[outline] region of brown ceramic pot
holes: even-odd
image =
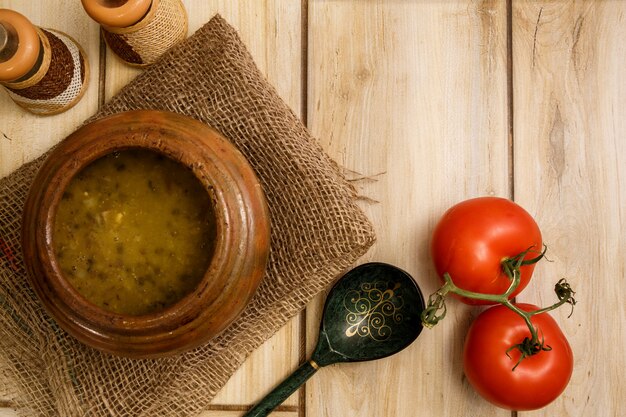
[[[84,126],[63,141],[47,158],[34,180],[24,210],[22,240],[25,261],[30,281],[45,307],[62,328],[82,342],[100,350],[128,357],[156,357],[185,351],[206,342],[220,333],[240,314],[260,284],[268,258],[270,233],[268,209],[258,180],[242,154],[219,134],[196,120],[176,114],[157,111],[132,111],[105,118]],[[215,207],[217,232],[214,254],[207,271],[196,289],[175,304],[161,311],[141,316],[126,316],[106,311],[89,302],[75,290],[63,276],[53,254],[53,227],[57,207],[65,188],[76,174],[89,163],[109,153],[129,148],[142,148],[159,152],[189,167],[205,187]]]

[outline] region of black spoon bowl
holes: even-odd
[[[415,282],[408,273],[394,266],[383,263],[367,263],[353,269],[340,278],[331,289],[325,303],[318,342],[311,359],[302,365],[247,413],[243,417],[257,417],[266,416],[294,392],[320,368],[334,363],[367,361],[383,358],[399,352],[415,340],[423,328],[420,316],[425,307],[423,295]]]

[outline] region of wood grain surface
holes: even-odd
[[[507,56],[506,5],[497,1],[490,3],[448,2],[312,2],[309,12],[309,67],[308,121],[313,133],[354,179],[365,199],[363,206],[375,226],[378,241],[366,258],[392,263],[404,269],[413,276],[426,294],[434,292],[438,284],[429,259],[428,246],[430,230],[445,209],[459,200],[479,195],[509,195],[506,60]],[[469,409],[482,416],[503,416],[511,413],[490,406],[476,396],[463,377],[461,356],[463,336],[470,322],[472,310],[453,301],[448,319],[434,330],[425,330],[410,348],[394,357],[376,362],[336,366],[319,373],[307,386],[307,409],[312,416],[413,416],[418,408],[420,414],[461,416]],[[317,322],[319,314],[311,309],[308,321]],[[314,342],[315,326],[308,326],[310,339]]]
[[[575,372],[565,394],[544,409],[532,412],[512,412],[496,408],[480,398],[463,377],[461,355],[464,333],[478,311],[451,301],[447,319],[432,330],[425,330],[414,344],[396,356],[371,363],[343,364],[323,368],[271,416],[284,417],[534,416],[623,416],[620,400],[626,398],[623,347],[626,342],[626,313],[619,285],[626,277],[626,169],[620,160],[626,153],[626,1],[514,0],[392,0],[274,0],[270,1],[184,0],[190,17],[190,35],[217,11],[236,27],[263,72],[359,189],[361,205],[377,228],[378,242],[362,261],[387,261],[410,272],[427,295],[438,285],[428,254],[429,233],[445,209],[462,199],[491,194],[514,199],[536,217],[549,247],[549,260],[536,267],[534,280],[518,299],[546,306],[553,302],[552,284],[566,276],[577,292],[578,304],[571,318],[566,307],[553,314],[569,339],[575,354]],[[61,115],[44,118],[31,115],[14,105],[5,93],[0,93],[0,177],[7,174],[61,140],[140,71],[124,65],[100,42],[97,26],[77,7],[58,8],[70,0],[44,2],[0,0],[0,6],[20,11],[38,25],[63,30],[79,40],[88,53],[93,75],[86,95],[76,107]],[[320,295],[305,311],[256,351],[222,390],[202,417],[238,417],[313,352],[324,295]],[[0,416],[15,416],[9,397],[0,402]]]
[[[626,362],[623,352],[626,335],[626,309],[620,298],[624,292],[620,286],[625,277],[626,225],[626,170],[620,161],[626,154],[626,71],[623,64],[626,60],[626,3],[611,1],[555,2],[551,1],[529,2],[513,1],[513,82],[515,121],[514,140],[515,172],[514,197],[534,214],[544,234],[544,240],[549,247],[548,257],[553,261],[537,267],[535,281],[519,299],[547,305],[555,299],[549,284],[566,276],[577,292],[578,303],[571,318],[567,319],[569,309],[561,309],[553,313],[570,341],[575,355],[575,369],[569,387],[557,401],[543,410],[521,414],[535,417],[560,415],[577,416],[624,416],[622,401],[626,396],[624,371]]]

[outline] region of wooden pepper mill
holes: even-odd
[[[167,50],[179,42],[186,38],[188,21],[185,8],[181,0],[81,0],[86,13],[101,25],[103,37],[110,49],[124,61],[129,64],[137,66],[144,66],[152,64]]]
[[[30,112],[41,115],[49,115],[63,112],[77,103],[86,90],[89,71],[87,59],[81,47],[69,36],[56,30],[44,29],[34,26],[24,15],[8,9],[0,9],[0,83],[6,90],[13,101]]]

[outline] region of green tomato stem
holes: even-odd
[[[443,274],[444,282],[443,286],[429,297],[428,305],[422,313],[422,322],[425,327],[431,328],[445,317],[447,311],[445,299],[449,292],[462,297],[498,303],[505,306],[522,317],[529,329],[531,337],[512,347],[507,351],[507,355],[510,350],[517,348],[521,353],[520,361],[514,366],[513,371],[524,358],[531,356],[541,351],[546,351],[551,349],[545,345],[543,340],[539,340],[537,329],[533,325],[530,318],[534,315],[541,314],[555,309],[566,303],[573,307],[576,303],[573,291],[565,279],[559,280],[554,289],[559,301],[550,306],[529,312],[523,310],[513,303],[510,299],[511,294],[517,289],[521,281],[520,267],[537,262],[544,257],[546,250],[544,245],[544,250],[535,258],[524,261],[525,256],[532,248],[528,249],[515,257],[503,260],[502,268],[507,275],[511,279],[511,283],[505,292],[501,294],[488,294],[469,291],[457,287],[448,273]]]
[[[554,291],[559,299],[559,301],[550,306],[537,310],[530,312],[526,312],[530,316],[535,315],[547,312],[555,309],[561,306],[566,303],[572,305],[572,311],[573,313],[573,308],[576,303],[576,301],[574,297],[575,293],[572,289],[569,283],[563,277],[555,285]],[[571,316],[571,314],[567,317]]]

